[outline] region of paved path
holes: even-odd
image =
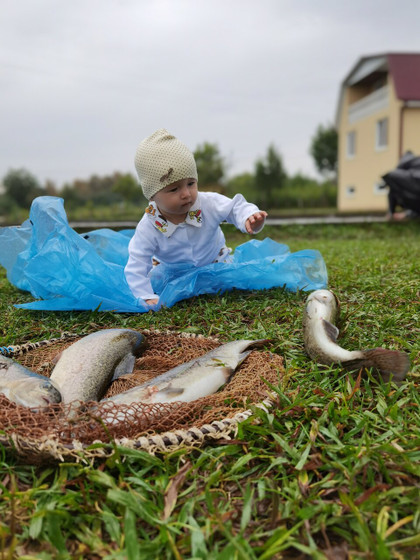
[[[326,215],[328,216],[308,217],[275,218],[268,218],[266,221],[266,225],[278,225],[299,224],[303,225],[314,224],[343,224],[348,223],[353,224],[379,222],[386,222],[386,216],[371,215],[355,216],[344,216]]]

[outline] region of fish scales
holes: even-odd
[[[386,382],[392,375],[393,380],[398,382],[404,379],[410,367],[409,357],[403,352],[381,348],[362,350],[348,351],[337,344],[339,331],[335,324],[339,318],[340,304],[334,293],[328,290],[316,290],[309,295],[305,304],[303,321],[304,344],[306,353],[314,360],[324,365],[340,364],[345,368],[351,371],[356,371],[362,369],[371,369],[379,373]]]
[[[60,389],[62,396],[63,402],[98,400],[103,397],[112,379],[133,371],[135,360],[140,354],[145,344],[145,337],[140,333],[130,329],[105,329],[86,336],[71,345],[61,353],[51,375],[51,380],[55,382]]]

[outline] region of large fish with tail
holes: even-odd
[[[130,329],[120,329],[116,328],[101,330],[86,336],[72,344],[61,353],[51,375],[50,379],[58,386],[61,393],[63,402],[98,400],[102,398],[112,380],[124,374],[131,373],[134,367],[135,361],[145,345],[145,337],[140,333]]]
[[[120,404],[145,403],[149,404],[158,403],[168,403],[176,401],[189,402],[214,393],[231,378],[237,368],[251,352],[250,348],[261,346],[267,343],[269,339],[260,339],[258,340],[243,340],[233,341],[220,346],[200,357],[178,366],[140,385],[102,401]]]
[[[0,393],[4,395],[10,400],[19,405],[32,408],[39,410],[53,403],[59,403],[61,400],[61,395],[58,389],[52,381],[46,377],[36,373],[10,358],[0,355]]]
[[[320,363],[328,365],[339,363],[347,370],[356,371],[362,369],[371,369],[380,374],[386,382],[391,378],[398,383],[405,378],[410,366],[410,362],[406,353],[382,348],[377,348],[366,350],[349,351],[336,344],[339,331],[335,324],[338,320],[340,307],[337,297],[330,291],[322,289],[311,293],[307,299],[304,311],[303,323],[304,343],[305,349],[310,358]]]

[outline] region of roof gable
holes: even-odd
[[[365,57],[359,60],[348,76],[345,80],[346,85],[351,86],[358,83],[375,72],[387,69],[387,58],[385,55],[379,56],[369,57]]]
[[[397,98],[404,101],[415,100],[420,100],[420,54],[416,54],[388,54],[388,59],[389,71],[392,76],[394,82]]]
[[[336,126],[338,129],[344,90],[372,77],[377,73],[389,73],[393,81],[397,98],[403,101],[420,101],[420,53],[380,53],[375,55],[361,57],[356,63],[344,79],[341,84],[336,112]]]

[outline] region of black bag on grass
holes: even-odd
[[[390,213],[394,213],[397,206],[399,206],[405,210],[409,211],[409,214],[413,216],[417,215],[420,216],[420,156],[416,156],[408,150],[401,158],[396,169],[382,176],[382,178],[389,188],[389,192],[388,196],[389,202],[389,209]]]

